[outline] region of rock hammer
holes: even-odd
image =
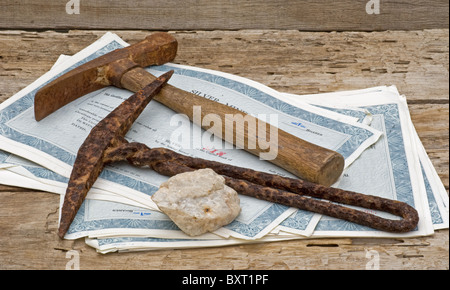
[[[76,99],[86,94],[110,85],[137,92],[157,78],[143,68],[153,65],[160,65],[173,60],[176,56],[178,44],[176,39],[169,33],[160,32],[151,34],[142,41],[127,47],[110,52],[78,67],[54,80],[39,90],[35,97],[35,119],[39,121],[58,109]],[[266,140],[270,140],[269,131],[278,129],[278,137],[274,145],[272,139],[270,146],[277,146],[277,154],[275,158],[269,161],[302,179],[327,186],[335,183],[342,173],[345,161],[342,155],[336,152],[308,142],[260,120],[256,118],[255,123],[257,128],[266,128]],[[243,149],[257,156],[262,152],[267,152],[267,147],[263,149],[259,146],[259,142],[254,142],[258,137],[258,131],[253,129],[245,122],[243,132],[235,129],[232,134],[225,134],[226,117],[244,113],[234,108],[202,97],[167,84],[153,99],[179,113],[187,115],[191,121],[195,121],[193,117],[193,106],[201,106],[202,119],[208,114],[213,113],[221,117],[222,132],[217,132],[218,136],[230,136],[224,140],[237,145],[243,145]],[[207,130],[212,127],[201,124],[196,124]],[[248,146],[248,144],[257,144],[257,146]],[[244,118],[255,118],[250,115]]]

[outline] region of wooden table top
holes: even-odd
[[[421,140],[448,192],[449,185],[449,29],[433,29],[410,31],[359,32],[302,32],[295,30],[173,31],[179,42],[179,51],[175,62],[236,74],[262,83],[276,90],[289,93],[304,94],[360,89],[384,85],[395,85],[407,98],[412,119]],[[56,236],[58,217],[59,195],[0,185],[0,269],[65,269],[69,260],[66,255],[71,249],[79,252],[81,269],[365,269],[368,262],[367,251],[374,250],[380,254],[380,269],[449,269],[449,243],[448,230],[440,230],[430,237],[385,239],[358,238],[313,239],[211,248],[151,251],[134,253],[99,254],[82,240],[61,240]],[[32,32],[17,30],[2,30],[0,34],[0,104],[49,70],[60,54],[74,54],[100,37],[106,31],[82,30]],[[134,43],[146,36],[148,31],[114,31],[128,43]]]

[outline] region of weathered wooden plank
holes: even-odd
[[[412,121],[425,148],[434,166],[444,185],[448,191],[449,181],[449,156],[448,152],[449,144],[449,104],[415,104],[409,106]]]
[[[344,90],[358,89],[382,85],[396,85],[401,93],[407,96],[409,103],[448,103],[449,29],[441,30],[371,32],[342,32],[322,33],[301,32],[293,30],[283,31],[263,30],[219,31],[187,32],[173,31],[180,44],[175,62],[223,71],[243,76],[260,82],[280,91],[299,94],[306,94]],[[104,31],[71,31],[67,33],[48,32],[0,31],[0,84],[1,90],[0,100],[7,98],[47,71],[60,54],[74,54],[104,34]],[[135,43],[147,35],[149,31],[115,31],[129,43]]]
[[[414,0],[388,1],[366,0],[318,1],[314,0],[300,1],[289,0],[273,1],[256,0],[250,1],[233,0],[229,1],[211,0],[191,0],[183,1],[165,0],[143,1],[145,0],[131,1],[64,0],[58,1],[34,0],[3,0],[0,4],[0,28],[7,29],[139,29],[162,30],[208,30],[221,29],[225,30],[248,29],[291,29],[308,31],[377,30],[404,30],[442,28],[448,27],[449,21],[448,11],[449,3],[445,0],[430,0],[426,1]],[[69,2],[69,10],[65,8]]]
[[[55,194],[31,192],[0,192],[0,239],[2,246],[0,250],[0,269],[65,269],[73,257],[67,252],[73,250],[80,255],[80,269],[231,269],[259,269],[263,270],[272,269],[365,269],[370,266],[371,257],[367,251],[377,251],[380,269],[448,269],[448,260],[445,256],[448,251],[448,230],[438,231],[433,237],[406,239],[349,239],[343,238],[335,239],[303,240],[214,248],[150,251],[152,252],[98,254],[81,240],[72,241],[62,240],[56,237],[59,197]]]

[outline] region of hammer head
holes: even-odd
[[[152,65],[160,65],[173,60],[176,55],[178,45],[176,39],[168,33],[155,33],[145,38],[145,40],[125,48],[116,50],[102,56],[80,66],[56,79],[42,88],[36,93],[34,106],[35,112],[35,119],[39,121],[63,106],[84,95],[107,86],[113,85],[121,88],[121,78],[123,74],[137,67],[144,67]]]
[[[174,71],[169,71],[161,76],[138,92],[131,96],[111,112],[93,128],[86,139],[80,147],[75,161],[66,192],[62,209],[61,210],[61,218],[58,234],[62,239],[70,226],[77,212],[84,200],[88,192],[105,166],[104,157],[105,151],[109,148],[113,148],[122,142],[125,135],[133,123],[151,100],[159,91],[164,84],[169,80]]]

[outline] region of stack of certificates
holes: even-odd
[[[227,245],[323,237],[407,237],[431,235],[436,229],[448,228],[448,196],[423,147],[412,124],[405,98],[399,94],[395,87],[376,87],[363,90],[302,96],[280,93],[253,81],[220,72],[172,64],[146,68],[154,75],[159,75],[171,69],[175,71],[170,83],[179,88],[234,107],[270,122],[270,116],[277,116],[277,127],[308,141],[341,153],[346,160],[344,174],[334,186],[344,189],[401,201],[413,206],[419,212],[420,220],[416,229],[406,234],[396,234],[379,231],[352,223],[241,195],[241,214],[231,223],[214,232],[195,237],[186,236],[152,201],[151,196],[167,178],[147,168],[137,168],[125,163],[117,163],[106,167],[90,191],[69,230],[65,239],[85,238],[86,243],[103,253],[119,251],[222,246]],[[51,70],[33,83],[0,105],[0,184],[31,188],[60,194],[62,200],[78,149],[93,126],[132,93],[128,91],[109,87],[84,96],[57,111],[39,122],[34,121],[34,96],[38,89],[67,71],[108,52],[129,45],[116,35],[108,32],[100,39],[74,56],[62,56]],[[212,137],[168,108],[156,102],[151,102],[126,135],[126,140],[144,143],[150,147],[166,147],[186,155],[208,159],[291,177],[290,173],[241,149],[225,146],[223,141]],[[388,218],[397,218],[385,213],[370,211],[373,214]],[[201,133],[201,141],[193,136],[196,131]]]

